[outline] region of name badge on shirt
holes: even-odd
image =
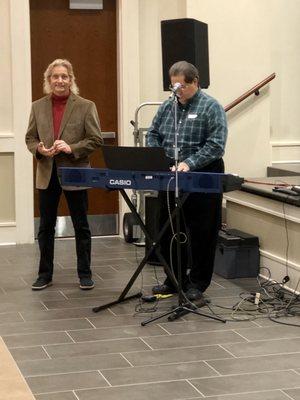
[[[195,119],[197,116],[197,114],[188,114],[188,119]]]

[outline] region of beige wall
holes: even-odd
[[[8,0],[0,0],[0,8],[1,12],[0,16],[1,20],[0,27],[0,48],[1,52],[0,75],[0,85],[1,89],[0,104],[0,135],[2,136],[11,133],[12,129],[12,101],[11,78],[11,53],[10,26],[10,13],[9,4]]]
[[[299,108],[300,86],[300,77],[299,73],[300,57],[299,49],[300,47],[300,5],[299,0],[272,0],[271,38],[270,42],[271,56],[271,63],[276,68],[277,78],[272,87],[271,122],[272,160],[277,161],[291,160],[300,161],[300,117]]]
[[[209,29],[209,46],[211,83],[210,88],[205,91],[218,99],[224,106],[263,79],[271,73],[269,45],[269,21],[265,18],[267,6],[265,1],[243,0],[228,0],[225,7],[220,7],[220,0],[182,1],[145,1],[140,1],[140,43],[141,65],[140,69],[141,95],[141,102],[148,101],[163,100],[168,96],[162,90],[161,46],[160,35],[160,20],[166,19],[190,17],[208,23]],[[228,113],[229,129],[229,134],[226,157],[227,170],[246,176],[259,176],[265,174],[266,166],[270,164],[271,159],[270,136],[270,94],[267,89],[259,100],[253,97],[242,106]],[[155,108],[149,109],[149,113],[144,112],[141,116],[144,125],[149,124],[151,112]],[[244,156],[242,149],[247,152],[247,157]],[[147,117],[143,118],[146,113]]]
[[[0,155],[0,186],[1,190],[0,201],[0,223],[11,223],[15,221],[15,193],[14,170],[14,157],[12,153],[3,153],[3,151]]]
[[[187,16],[201,20],[207,23],[209,28],[209,45],[211,84],[207,92],[216,98],[225,106],[262,80],[272,72],[270,64],[269,37],[269,23],[267,2],[263,0],[227,0],[222,8],[218,0],[208,0],[194,1],[188,0],[187,5]],[[266,172],[266,165],[270,164],[271,159],[270,148],[269,114],[270,104],[270,94],[267,90],[259,100],[253,97],[227,114],[228,118],[229,133],[225,159],[227,171],[237,173],[243,176],[263,176]]]
[[[162,89],[161,47],[160,38],[160,20],[190,17],[209,23],[209,40],[211,85],[207,92],[216,97],[224,106],[275,70],[277,77],[258,99],[253,97],[233,111],[228,113],[229,135],[226,157],[227,170],[246,176],[264,175],[266,166],[271,162],[271,148],[273,143],[273,160],[300,159],[298,132],[299,128],[298,97],[300,78],[298,74],[300,29],[299,24],[300,5],[298,0],[228,0],[224,2],[217,0],[118,0],[118,11],[119,126],[120,144],[133,144],[132,128],[129,121],[134,118],[134,111],[139,104],[146,101],[162,101],[168,96]],[[31,101],[30,45],[29,26],[29,0],[0,0],[0,50],[1,54],[0,73],[1,86],[0,101],[0,163],[2,180],[8,176],[14,176],[14,189],[4,194],[0,191],[0,204],[10,204],[9,208],[3,208],[0,230],[0,242],[29,242],[33,240],[32,158],[25,148],[24,138]],[[145,126],[149,124],[154,112],[149,109],[142,118]],[[5,163],[4,154],[10,153],[14,162]],[[15,222],[10,220],[15,215]]]
[[[0,183],[1,187],[0,196],[0,243],[27,243],[33,241],[33,206],[32,171],[32,158],[26,150],[24,142],[24,134],[26,129],[31,100],[30,42],[29,38],[29,2],[25,0],[0,0],[0,52],[1,56],[0,71],[0,82],[1,86],[0,99]]]
[[[138,15],[139,23],[137,35],[138,35],[139,55],[139,82],[140,90],[138,102],[135,105],[135,109],[141,104],[145,102],[157,102],[162,101],[167,98],[168,93],[163,91],[162,78],[162,63],[160,26],[161,20],[180,18],[185,17],[186,11],[186,5],[184,0],[163,0],[159,1],[139,0],[139,6]],[[149,105],[142,108],[138,114],[138,121],[139,127],[148,127],[158,106]],[[134,120],[134,112],[129,118]],[[132,134],[130,138],[132,145],[133,139]]]
[[[227,224],[229,228],[234,228],[258,236],[260,245],[260,258],[261,274],[269,279],[269,273],[272,279],[280,283],[284,276],[288,275],[291,278],[286,287],[299,292],[300,266],[300,250],[299,246],[300,234],[300,209],[286,203],[283,207],[283,203],[241,191],[236,191],[225,194],[226,202],[226,214]]]
[[[191,17],[209,24],[209,45],[211,84],[207,92],[218,99],[224,106],[275,71],[278,76],[268,87],[261,91],[260,97],[252,97],[236,108],[228,113],[229,131],[227,150],[225,158],[228,171],[236,172],[246,176],[263,176],[266,172],[266,166],[275,160],[300,161],[299,118],[297,111],[297,105],[299,101],[299,77],[297,73],[300,59],[298,52],[300,37],[300,27],[298,23],[300,15],[300,4],[298,0],[238,0],[229,0],[225,3],[218,0],[151,0],[139,0],[140,64],[140,102],[164,100],[168,95],[161,90],[162,82],[160,30],[160,20],[167,19]],[[156,108],[150,107],[141,113],[142,126],[148,126]]]

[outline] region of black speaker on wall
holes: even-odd
[[[208,25],[195,19],[185,18],[183,19],[177,19],[161,21],[161,35],[162,51],[163,73],[163,86],[165,91],[169,90],[170,81],[168,72],[170,67],[176,62],[184,60],[195,65],[199,72],[199,79],[200,87],[204,88],[208,88],[210,83],[209,70],[208,32]]]

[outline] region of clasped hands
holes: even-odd
[[[62,140],[56,140],[50,148],[46,148],[43,142],[38,143],[37,151],[42,155],[48,157],[53,157],[61,152],[63,152],[67,154],[71,154],[72,152],[71,148],[70,147],[67,143]]]

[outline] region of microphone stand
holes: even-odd
[[[178,139],[179,131],[179,125],[177,120],[178,108],[178,100],[176,93],[179,87],[172,90],[173,92],[174,127],[175,136],[174,140],[175,180],[175,223],[176,228],[175,233],[177,256],[177,276],[178,298],[178,305],[171,310],[156,317],[149,318],[141,323],[142,326],[166,316],[168,316],[168,320],[172,321],[190,312],[198,315],[207,317],[224,323],[227,321],[221,317],[205,314],[207,313],[200,313],[197,306],[187,300],[183,292],[182,283],[181,249],[180,234],[180,211],[182,206],[180,202],[178,172],[179,156]]]
[[[178,111],[178,98],[175,91],[173,94],[174,125],[174,133],[175,131],[174,144],[175,148],[174,149],[175,171],[175,217],[176,229],[175,233],[177,256],[177,269],[178,291],[178,307],[174,308],[172,313],[181,313],[184,309],[184,296],[182,286],[182,273],[181,256],[180,219],[180,209],[181,209],[179,193],[178,170],[179,161],[178,132],[179,126],[177,117]]]

